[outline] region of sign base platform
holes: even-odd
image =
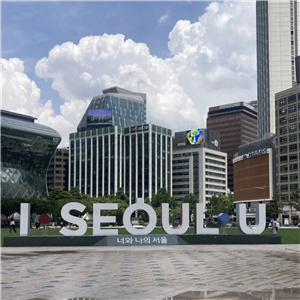
[[[150,235],[127,235],[105,236],[62,236],[64,235],[56,236],[8,236],[4,237],[3,244],[4,247],[40,247],[45,246],[49,247],[58,246],[139,246],[180,245],[215,244],[281,244],[281,235],[209,235],[195,235],[191,234],[179,235],[174,235],[160,234],[154,235],[148,234]]]

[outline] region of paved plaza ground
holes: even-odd
[[[274,299],[300,300],[300,245],[206,245],[172,246],[85,247],[1,248],[1,300],[30,300],[76,300],[104,300],[151,299],[155,300],[228,299]]]

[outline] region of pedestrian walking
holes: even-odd
[[[275,219],[273,219],[272,222],[272,233],[276,235],[277,233],[277,223]]]
[[[36,230],[39,230],[41,224],[39,220],[37,218],[36,222],[35,220]]]
[[[15,228],[15,223],[13,215],[12,216],[10,220],[10,232],[11,234],[12,228],[16,234],[17,232]]]

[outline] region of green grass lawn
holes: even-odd
[[[277,232],[282,238],[282,244],[300,244],[300,228],[284,228],[286,229],[281,229]],[[41,229],[37,232],[34,228],[30,230],[30,236],[56,235],[61,235],[59,232],[61,228],[48,228],[45,230]],[[19,230],[17,227],[17,233],[9,233],[9,228],[1,228],[1,247],[3,244],[3,238],[6,236],[12,236],[19,235]],[[220,228],[220,234],[242,234],[238,228]],[[157,227],[150,234],[164,234],[163,228]],[[117,228],[120,235],[128,234],[125,228]],[[194,228],[189,228],[186,234],[194,234]],[[92,228],[88,228],[86,235],[92,235]],[[263,234],[272,234],[270,229],[265,229]]]

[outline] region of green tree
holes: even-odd
[[[118,209],[116,213],[115,212],[116,218],[116,220],[118,224],[123,224],[123,215],[128,206],[128,204],[126,202],[122,201],[118,201]]]
[[[124,201],[128,204],[126,205],[129,205],[129,198],[125,193],[123,188],[121,186],[117,191],[115,195],[116,198],[122,201]]]
[[[11,215],[11,214],[15,212],[19,212],[20,214],[20,204],[28,202],[26,199],[20,198],[5,198],[1,199],[1,214],[3,214],[7,217]]]
[[[189,194],[185,195],[182,201],[182,203],[189,203],[190,212],[191,211],[195,211],[196,206],[196,203],[200,202],[198,200],[194,194]]]
[[[293,207],[298,211],[300,211],[300,188],[298,189],[292,193],[292,196],[290,202]]]
[[[218,215],[221,213],[227,213],[228,215],[232,215],[234,211],[234,206],[233,196],[230,192],[230,194],[226,196],[221,194],[215,195],[214,194],[206,205],[207,214],[210,215]]]
[[[48,201],[57,201],[63,199],[70,199],[74,198],[69,194],[69,192],[59,189],[56,188],[51,190],[47,198]]]
[[[169,192],[164,188],[162,188],[158,190],[157,194],[155,194],[152,196],[151,203],[152,207],[156,208],[161,206],[162,203],[169,203],[169,207],[171,208],[175,208],[178,205],[176,201],[173,197],[171,197]]]
[[[78,200],[81,199],[82,195],[80,194],[80,190],[76,187],[71,187],[69,191],[68,192],[74,200],[74,202],[76,198]]]
[[[50,213],[51,211],[51,206],[48,200],[32,199],[30,199],[29,202],[30,204],[31,214],[35,214],[34,213],[39,215],[45,213]]]
[[[267,216],[276,217],[281,213],[282,213],[283,205],[282,200],[282,196],[281,192],[277,192],[273,198],[273,200],[266,204],[266,214]]]
[[[143,210],[139,212],[139,218],[145,222],[149,222],[149,217],[147,213]],[[144,199],[144,203],[150,205],[151,207],[151,203],[149,197],[147,197]]]

